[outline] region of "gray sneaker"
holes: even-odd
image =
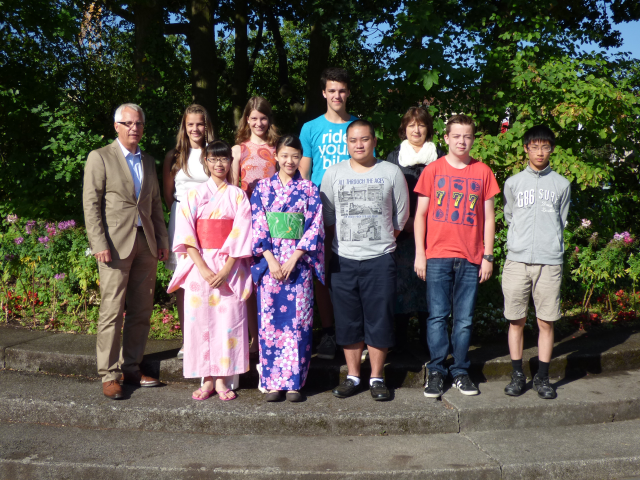
[[[335,335],[324,334],[317,348],[317,358],[331,360],[335,358],[336,348],[337,348]]]

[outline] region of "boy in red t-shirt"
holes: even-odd
[[[416,247],[415,271],[419,277],[427,282],[427,301],[429,313],[427,321],[427,339],[431,360],[427,366],[429,370],[424,392],[426,397],[439,398],[443,393],[444,379],[448,373],[444,363],[450,352],[455,360],[450,370],[454,380],[453,385],[465,395],[478,395],[478,390],[468,376],[469,361],[468,356],[478,285],[491,277],[493,270],[493,252],[495,229],[494,197],[500,190],[491,169],[486,165],[470,157],[469,153],[474,142],[475,124],[467,115],[454,115],[447,121],[445,138],[450,153],[426,166],[414,190],[419,195],[414,227]],[[446,325],[453,306],[453,328],[450,343]]]

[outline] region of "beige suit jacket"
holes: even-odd
[[[136,199],[133,179],[126,160],[117,140],[110,145],[90,152],[85,167],[83,194],[83,207],[88,238],[92,254],[109,249],[114,260],[127,258],[132,251],[136,237],[137,219],[139,215],[150,250],[155,254],[158,249],[168,249],[168,236],[164,220],[160,193],[154,159],[144,152],[140,152],[143,177],[139,198]]]

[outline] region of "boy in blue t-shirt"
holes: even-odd
[[[315,185],[320,186],[325,171],[332,165],[351,158],[347,150],[346,129],[351,122],[358,119],[347,112],[345,103],[350,95],[350,82],[348,73],[345,69],[332,67],[324,70],[321,77],[322,92],[327,102],[327,112],[313,120],[304,124],[300,134],[300,138],[303,148],[303,156],[299,168],[302,176],[311,180]]]
[[[321,76],[322,93],[327,101],[327,112],[319,117],[304,124],[300,134],[300,138],[303,148],[303,156],[300,163],[299,170],[303,177],[311,180],[316,186],[320,187],[325,171],[332,165],[350,159],[347,148],[346,131],[349,124],[358,118],[349,114],[346,109],[346,102],[350,94],[350,79],[347,71],[341,68],[330,67],[324,70]],[[336,346],[332,304],[327,287],[316,282],[315,290],[316,298],[323,330],[323,336],[317,350],[317,358],[334,359]]]

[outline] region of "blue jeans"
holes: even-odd
[[[474,264],[463,258],[436,258],[428,260],[426,276],[427,290],[427,301],[429,313],[427,321],[427,341],[431,359],[427,366],[430,371],[438,371],[447,377],[447,370],[444,364],[449,354],[453,356],[454,362],[450,370],[453,378],[461,374],[467,374],[470,363],[468,356],[468,351],[471,339],[473,315],[476,303],[479,280],[479,265]],[[448,335],[448,320],[453,307],[453,328],[450,343]]]

